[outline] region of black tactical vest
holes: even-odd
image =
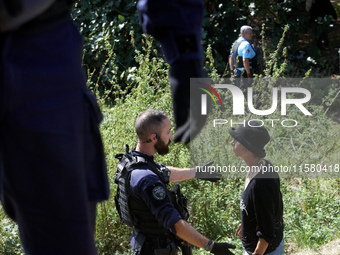
[[[234,45],[232,52],[233,54],[232,58],[233,57],[234,68],[244,68],[243,62],[243,58],[242,56],[238,56],[238,49],[240,45],[243,41],[244,40],[238,40],[240,41],[236,41],[235,47]],[[251,59],[249,59],[250,66],[253,70],[257,69],[257,54],[255,54],[255,56]],[[253,47],[254,52],[256,53],[255,49]]]
[[[148,235],[164,235],[169,231],[162,226],[149,209],[146,203],[131,196],[130,191],[130,180],[131,172],[136,169],[140,169],[141,166],[147,165],[149,170],[153,171],[166,186],[169,182],[170,171],[166,168],[161,168],[154,162],[140,156],[132,156],[127,145],[125,145],[125,153],[117,154],[115,157],[120,160],[117,167],[117,174],[115,179],[115,183],[118,184],[115,200],[116,208],[120,216],[120,220],[128,226],[131,227]]]

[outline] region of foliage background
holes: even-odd
[[[239,28],[246,24],[253,26],[255,33],[255,38],[254,42],[260,56],[260,73],[264,68],[265,63],[268,59],[269,53],[274,51],[287,24],[289,28],[284,44],[287,49],[285,58],[281,55],[276,56],[281,62],[286,61],[288,66],[283,74],[290,77],[303,77],[305,72],[313,67],[310,76],[319,77],[329,76],[339,70],[339,62],[336,42],[339,41],[339,37],[332,38],[339,23],[329,18],[325,21],[313,22],[309,20],[309,15],[305,10],[305,0],[249,0],[233,1],[205,0],[205,12],[203,22],[203,34],[202,43],[205,49],[210,48],[216,70],[220,75],[225,76],[229,74],[228,59],[231,46],[239,35]],[[94,0],[90,1],[77,1],[72,14],[76,23],[84,37],[84,46],[85,50],[84,63],[91,77],[92,84],[96,84],[101,94],[110,89],[113,98],[118,91],[129,86],[134,71],[139,65],[135,58],[135,50],[141,50],[145,41],[143,37],[136,8],[137,0],[118,0],[114,1]],[[318,48],[315,43],[315,35],[326,30],[330,32],[330,51],[325,51]],[[157,53],[152,52],[151,56],[163,57],[158,43],[153,42],[152,48],[157,49]],[[333,2],[339,17],[339,0]],[[103,70],[102,67],[104,62],[108,62]],[[206,65],[207,70],[211,68]]]
[[[95,0],[76,2],[73,11],[73,16],[84,37],[84,65],[88,74],[88,86],[97,94],[104,116],[101,128],[105,148],[111,188],[111,197],[109,201],[99,204],[98,210],[96,240],[100,254],[116,254],[129,253],[129,240],[131,230],[121,224],[114,206],[113,199],[116,187],[114,183],[116,161],[114,154],[121,152],[126,142],[133,148],[137,140],[133,129],[135,118],[139,112],[148,108],[157,108],[165,110],[172,117],[171,95],[167,78],[168,68],[162,57],[159,45],[151,38],[142,34],[136,9],[136,1],[114,1]],[[238,28],[247,22],[257,30],[257,38],[261,55],[263,77],[304,76],[327,77],[335,73],[334,64],[311,44],[306,46],[296,45],[296,37],[306,32],[308,25],[307,18],[300,14],[303,1],[268,1],[214,1],[207,1],[204,22],[203,42],[206,54],[205,66],[210,77],[214,78],[228,76],[227,58],[232,43],[238,36]],[[332,240],[340,237],[340,202],[339,197],[340,179],[307,179],[289,178],[281,180],[285,208],[284,209],[286,252],[290,254],[297,250],[308,248],[315,249]],[[202,233],[212,239],[220,241],[229,241],[237,244],[236,254],[241,254],[241,244],[238,238],[233,237],[239,222],[239,199],[242,191],[243,179],[224,179],[215,184],[193,179],[182,183],[183,191],[189,198],[191,215],[189,222]],[[306,144],[319,152],[326,154],[329,162],[340,162],[339,129],[339,105],[338,88],[321,92],[321,102],[315,106],[320,121],[326,124],[325,134],[313,140],[319,123],[304,122],[300,133],[294,134],[295,148],[303,148],[295,153],[302,158],[311,156],[301,145]],[[0,209],[0,254],[22,254],[16,225]],[[179,167],[187,167],[190,163],[189,147],[173,144],[167,156],[155,158],[162,163]],[[269,159],[273,162],[289,162],[291,154],[272,150]],[[296,61],[295,52],[302,48],[307,54],[301,59]],[[325,141],[332,141],[331,145],[320,149],[317,144]],[[225,155],[233,155],[227,143],[223,148]],[[281,136],[287,139],[289,145],[292,134],[282,132]],[[312,57],[316,63],[308,62],[307,57]],[[204,251],[195,250],[195,254],[204,254]],[[285,30],[285,39],[281,40]]]

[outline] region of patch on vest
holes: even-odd
[[[248,47],[246,50],[247,53],[250,53],[250,49]]]
[[[166,196],[166,192],[165,189],[161,186],[158,186],[154,187],[152,191],[152,195],[155,199],[161,201],[159,200],[163,200]]]

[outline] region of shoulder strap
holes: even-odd
[[[151,171],[155,173],[160,179],[164,184],[169,184],[170,170],[165,167],[159,167],[155,162],[141,156],[135,156],[135,164],[134,162],[131,166],[131,168],[136,169],[142,164],[145,164],[149,166]]]
[[[232,52],[233,52],[234,69],[235,67],[236,69],[237,63],[238,52],[237,52],[240,45],[243,41],[244,40],[238,40],[235,45]]]
[[[165,167],[161,167],[153,161],[141,156],[133,156],[129,150],[129,146],[126,144],[124,147],[125,153],[120,153],[115,155],[115,158],[119,159],[119,162],[117,168],[118,172],[119,170],[122,171],[126,166],[128,171],[132,171],[139,168],[142,165],[148,165],[151,171],[155,173],[160,179],[164,184],[169,184],[170,170]]]

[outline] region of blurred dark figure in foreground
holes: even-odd
[[[71,2],[64,0],[0,0],[0,122],[0,196],[3,207],[8,216],[18,223],[21,242],[26,255],[77,255],[97,255],[94,239],[97,202],[108,198],[109,190],[103,148],[98,126],[102,117],[94,96],[86,87],[86,78],[82,66],[82,39],[70,16]]]
[[[185,144],[189,143],[198,134],[205,123],[207,117],[200,114],[200,93],[190,92],[190,78],[204,78],[205,74],[202,67],[203,53],[201,42],[201,25],[203,14],[203,0],[183,0],[179,1],[173,0],[139,0],[138,5],[138,9],[141,15],[143,31],[155,37],[161,43],[163,52],[167,61],[170,65],[170,70],[169,77],[172,92],[174,115],[176,126],[176,132],[174,138],[174,142],[181,142]]]

